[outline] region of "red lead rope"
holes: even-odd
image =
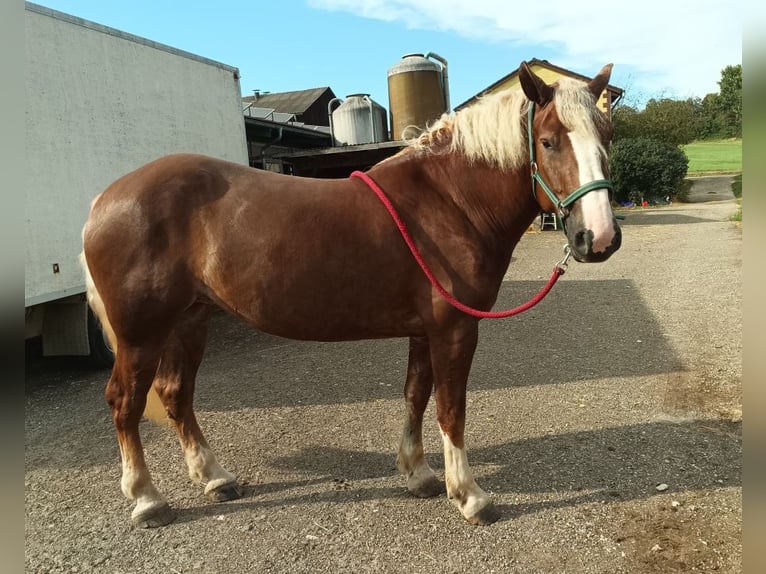
[[[439,282],[427,265],[391,202],[383,191],[371,177],[365,173],[355,170],[350,176],[362,180],[377,196],[386,208],[394,221],[412,254],[422,270],[433,286],[448,303],[457,309],[465,313],[478,318],[488,318],[493,319],[510,317],[532,308],[546,296],[560,276],[564,274],[566,257],[563,262],[556,265],[550,278],[544,287],[529,301],[515,308],[497,312],[480,310],[468,306],[455,299]]]

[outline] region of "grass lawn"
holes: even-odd
[[[708,173],[741,172],[742,168],[742,139],[731,139],[729,140],[699,141],[688,144],[681,147],[689,159],[688,172],[690,176]]]

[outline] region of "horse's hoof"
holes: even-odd
[[[499,510],[491,503],[488,504],[471,517],[467,517],[467,520],[470,524],[475,525],[484,526],[489,525],[497,521],[501,516]]]
[[[420,498],[429,498],[441,495],[446,492],[445,484],[432,475],[429,479],[418,484],[408,485],[408,491],[414,496]]]
[[[210,490],[205,493],[210,500],[214,502],[221,502],[238,499],[243,496],[243,490],[239,484],[236,482],[225,483]]]
[[[164,526],[172,522],[176,518],[176,514],[168,504],[165,503],[158,506],[148,508],[131,517],[133,525],[138,528],[154,528]]]

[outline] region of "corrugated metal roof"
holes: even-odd
[[[249,105],[244,109],[244,114],[249,117],[260,118],[266,119],[277,122],[286,123],[295,121],[295,114],[291,113],[278,112],[272,108],[257,107],[253,105]]]
[[[332,97],[336,97],[329,87],[319,87],[311,89],[277,93],[266,93],[255,96],[249,96],[242,98],[246,103],[254,102],[257,107],[262,108],[270,108],[280,113],[299,114],[303,113],[315,102],[327,92],[329,91]]]

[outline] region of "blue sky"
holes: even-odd
[[[354,93],[369,93],[375,101],[388,108],[387,70],[408,52],[435,52],[448,60],[452,106],[462,102],[517,68],[522,60],[538,58],[592,77],[607,62],[615,63],[611,83],[626,90],[625,102],[640,107],[649,97],[700,97],[717,90],[722,67],[742,63],[743,0],[643,0],[639,2],[603,2],[576,0],[541,0],[525,4],[502,0],[228,0],[213,1],[135,0],[127,3],[104,0],[40,0],[36,3],[240,68],[242,95],[251,95],[253,90],[277,92],[329,86],[339,98]]]

